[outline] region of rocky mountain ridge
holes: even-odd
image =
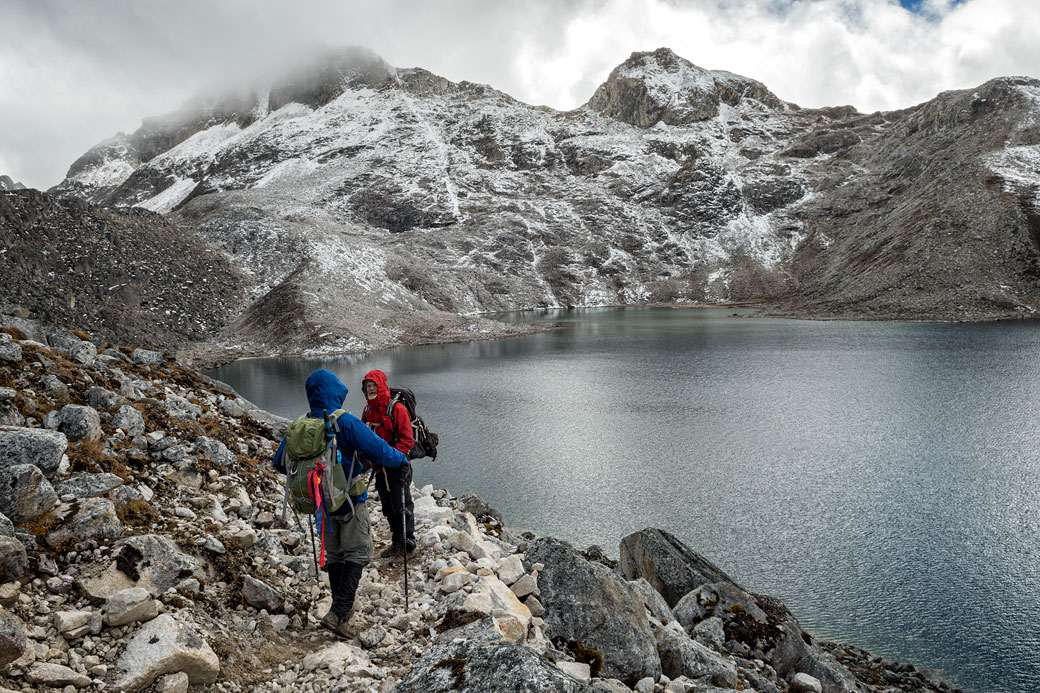
[[[0,175],[0,192],[26,189],[24,188],[27,187],[20,183],[15,181],[10,177],[6,175]]]
[[[202,377],[159,351],[102,347],[77,334],[26,324],[31,334],[10,327],[0,332],[0,484],[13,491],[0,499],[0,690],[271,691],[320,690],[375,693],[482,692],[507,682],[517,690],[587,693],[843,692],[952,691],[911,666],[885,661],[853,646],[818,642],[778,600],[745,591],[714,564],[662,530],[646,529],[623,538],[617,563],[595,546],[583,551],[556,539],[508,529],[496,511],[474,496],[458,498],[430,487],[414,490],[419,552],[408,561],[409,601],[403,596],[404,566],[380,560],[367,566],[359,588],[355,638],[340,641],[317,623],[330,598],[303,524],[281,514],[282,482],[271,470],[271,457],[287,422],[255,408],[221,383]],[[389,542],[387,523],[373,512],[377,546]]]
[[[755,302],[775,312],[816,317],[965,320],[1034,316],[1040,307],[1038,211],[1040,82],[1026,78],[1002,78],[898,112],[861,114],[851,107],[804,109],[783,101],[754,79],[698,68],[667,49],[635,54],[617,68],[583,107],[566,112],[526,105],[485,85],[454,83],[421,69],[397,69],[363,49],[348,49],[296,74],[227,98],[195,100],[168,117],[147,119],[139,131],[100,143],[73,164],[66,179],[50,192],[108,206],[136,206],[157,211],[223,249],[248,277],[246,294],[234,322],[215,339],[244,353],[296,353],[317,341],[344,352],[427,339],[450,316],[537,307],[662,303]]]

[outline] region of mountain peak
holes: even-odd
[[[721,102],[735,107],[749,98],[770,109],[783,108],[783,103],[760,82],[728,72],[704,70],[664,46],[652,52],[635,52],[623,63],[614,69],[608,79],[597,90],[586,106],[602,115],[644,128],[663,122],[669,125],[682,125],[709,119],[718,115]]]
[[[11,191],[25,189],[27,186],[15,181],[10,177],[6,175],[0,175],[0,191]]]

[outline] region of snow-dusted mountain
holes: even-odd
[[[10,176],[4,175],[0,175],[0,191],[12,191],[25,189],[25,186],[21,183],[14,181]]]
[[[249,300],[225,338],[288,352],[318,340],[355,347],[392,345],[405,332],[422,335],[427,316],[561,305],[759,300],[809,313],[929,318],[996,317],[1040,309],[1038,198],[1040,81],[1021,78],[997,79],[969,92],[949,92],[907,111],[863,115],[850,107],[805,110],[782,101],[759,82],[726,72],[702,70],[666,49],[631,55],[581,108],[566,113],[525,104],[487,86],[446,80],[421,69],[396,69],[363,49],[350,49],[326,58],[311,69],[235,96],[189,102],[180,112],[146,120],[137,132],[105,140],[81,157],[53,192],[111,206],[137,206],[169,215],[228,251],[250,276]]]

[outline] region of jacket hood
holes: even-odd
[[[376,384],[377,390],[377,396],[375,400],[366,400],[372,410],[380,412],[384,411],[390,401],[390,392],[388,387],[386,374],[380,370],[370,370],[364,377],[362,381],[363,388],[365,381],[372,381]]]
[[[324,369],[315,370],[307,379],[305,385],[310,411],[310,415],[316,417],[322,417],[322,409],[330,414],[334,411],[341,408],[348,392],[348,388],[331,371]]]

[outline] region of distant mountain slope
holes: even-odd
[[[702,70],[666,49],[631,55],[579,110],[564,112],[524,104],[487,86],[448,81],[421,69],[395,69],[367,50],[349,49],[324,59],[308,70],[232,97],[191,101],[178,113],[146,120],[140,131],[104,141],[80,158],[54,192],[112,206],[139,206],[175,217],[230,253],[250,276],[249,298],[237,322],[235,338],[274,351],[287,345],[267,328],[289,312],[327,342],[382,344],[406,321],[422,332],[426,316],[549,306],[647,302],[760,301],[801,314],[930,318],[1011,316],[1040,309],[1040,289],[1032,270],[1040,250],[1028,230],[1036,212],[1036,80],[997,80],[973,92],[946,95],[906,111],[865,115],[850,107],[805,109],[783,102],[759,82],[725,72]],[[904,246],[991,253],[983,273],[970,262],[951,265],[943,252],[900,252]],[[343,306],[365,306],[365,319],[343,313]],[[970,199],[986,199],[981,215]]]
[[[15,181],[7,175],[0,175],[0,192],[7,191],[11,191],[25,189],[24,185]]]

